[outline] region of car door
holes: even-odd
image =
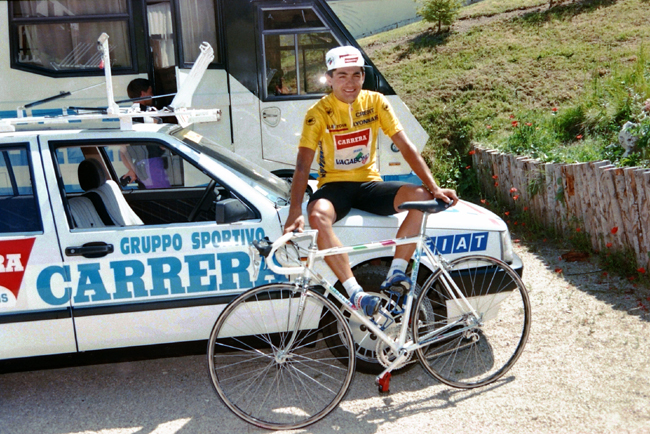
[[[251,241],[268,235],[279,236],[280,230],[277,214],[272,206],[247,198],[254,190],[244,192],[241,209],[245,210],[245,220],[217,224],[215,202],[226,199],[235,200],[235,193],[224,188],[229,173],[224,168],[219,176],[214,175],[217,170],[204,168],[199,153],[165,135],[126,136],[122,133],[94,132],[49,140],[42,144],[44,151],[52,155],[51,164],[45,166],[48,180],[60,186],[60,207],[68,216],[66,221],[56,222],[64,251],[63,260],[70,270],[71,303],[80,351],[207,339],[210,330],[224,304],[242,291],[265,281],[264,273],[254,281],[247,247]],[[81,161],[94,159],[100,162],[108,179],[140,221],[131,220],[126,226],[115,225],[81,226],[69,203],[91,193],[83,190],[86,180],[76,179]],[[136,179],[126,180],[131,165],[135,168]],[[123,186],[113,182],[121,179]]]
[[[69,270],[63,263],[47,187],[42,169],[42,163],[35,136],[0,138],[0,359],[4,359],[72,352],[77,351],[70,305],[70,289],[67,283]]]

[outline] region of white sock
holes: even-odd
[[[357,282],[355,277],[351,277],[342,283],[346,291],[350,296],[350,297],[354,296],[357,292],[362,291],[363,291],[363,288]]]
[[[408,265],[408,261],[405,260],[400,258],[394,258],[391,264],[388,274],[388,276],[391,276],[394,272],[398,270],[403,272],[405,273]]]

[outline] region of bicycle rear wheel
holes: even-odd
[[[354,343],[346,320],[332,302],[310,289],[303,290],[290,284],[271,284],[249,290],[238,297],[227,306],[216,321],[209,339],[208,356],[209,371],[214,388],[227,407],[245,421],[265,429],[296,429],[312,424],[333,411],[345,395],[351,383],[355,367],[354,355],[343,358],[333,356],[325,342],[329,337],[326,330],[331,329],[329,322],[338,322],[337,335],[343,345],[353,348]]]
[[[522,353],[530,330],[531,314],[530,302],[525,286],[516,272],[504,262],[485,256],[469,256],[452,261],[446,269],[462,293],[481,318],[480,324],[473,324],[469,311],[460,300],[454,300],[445,284],[446,278],[441,269],[427,279],[417,300],[412,324],[415,342],[429,344],[415,351],[425,370],[438,380],[453,387],[470,388],[486,385],[500,378],[510,369]]]

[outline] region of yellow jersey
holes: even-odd
[[[319,187],[326,183],[343,181],[362,182],[381,180],[376,164],[377,136],[380,128],[389,138],[404,129],[396,117],[390,104],[383,94],[366,90],[362,90],[356,100],[351,104],[344,103],[331,94],[324,97],[311,107],[306,114],[299,146],[311,149],[316,152],[319,169]]]

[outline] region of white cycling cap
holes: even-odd
[[[355,66],[364,67],[364,60],[362,54],[357,48],[350,46],[341,46],[330,50],[326,55],[326,60],[328,71],[342,67]]]

